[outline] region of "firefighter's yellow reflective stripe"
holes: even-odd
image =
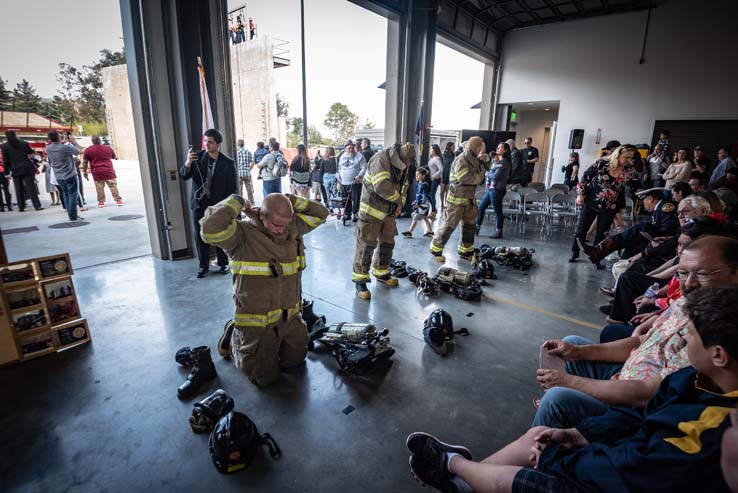
[[[467,168],[461,168],[456,174],[457,179],[460,180],[469,173],[469,169]]]
[[[203,230],[201,230],[201,237],[204,242],[209,244],[222,242],[227,240],[234,236],[236,232],[237,228],[237,224],[234,218],[227,228],[221,231],[213,233],[207,233]]]
[[[273,276],[272,270],[268,262],[233,261],[231,261],[231,267],[234,275],[261,276]],[[305,256],[298,256],[295,261],[287,263],[284,262],[280,263],[282,270],[282,275],[286,276],[295,275],[299,269],[304,269],[306,266]]]
[[[371,182],[374,186],[375,185],[381,181],[384,180],[388,180],[390,179],[390,175],[388,171],[381,171],[375,174],[374,174],[372,178],[371,177]]]
[[[430,251],[434,253],[442,253],[444,248],[443,246],[437,246],[433,243],[431,243],[430,246]]]
[[[325,221],[317,217],[311,216],[305,214],[297,213],[298,218],[300,219],[313,229],[317,227]]]
[[[449,193],[446,199],[447,203],[453,204],[456,205],[465,205],[469,204],[470,200],[469,198],[465,198],[457,197]]]
[[[299,212],[303,211],[307,208],[309,203],[308,200],[302,197],[295,197],[294,203],[293,206],[294,211]]]
[[[370,273],[376,277],[381,277],[389,275],[389,269],[377,269],[373,267],[372,267],[370,271],[372,272]]]
[[[387,215],[387,214],[372,207],[368,204],[364,202],[361,202],[359,210],[364,213],[379,220],[383,220]]]
[[[370,278],[369,274],[362,274],[354,272],[352,274],[352,281],[366,281],[370,280]]]
[[[265,276],[273,276],[268,262],[260,262],[238,261],[230,261],[233,275]]]
[[[238,200],[234,198],[229,198],[225,203],[225,205],[229,207],[237,214],[239,214],[241,210],[241,205]]]
[[[474,247],[473,245],[466,247],[461,244],[459,244],[458,247],[458,252],[464,254],[473,253],[474,249]]]
[[[391,202],[395,202],[400,198],[400,194],[396,191],[394,191],[390,196],[385,199]]]
[[[259,314],[245,313],[235,313],[234,324],[239,327],[267,327],[276,324],[282,320],[283,312],[285,310],[277,309],[268,312]],[[287,310],[287,319],[290,319],[300,312],[300,302],[298,301],[297,305]]]

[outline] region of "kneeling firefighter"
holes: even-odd
[[[368,301],[372,297],[366,285],[370,280],[370,271],[378,281],[390,286],[398,286],[398,280],[389,273],[389,265],[392,259],[394,238],[398,233],[395,220],[402,210],[408,181],[407,171],[415,156],[415,147],[411,144],[407,143],[403,145],[397,144],[374,155],[368,164],[363,180],[363,187],[359,211],[359,218],[355,232],[356,240],[352,279],[356,286],[357,296]],[[377,254],[373,253],[378,246]]]
[[[234,324],[227,324],[217,349],[224,358],[232,356],[236,367],[244,371],[253,383],[260,386],[266,386],[276,381],[280,375],[280,369],[300,365],[306,357],[308,339],[307,328],[301,317],[301,274],[306,265],[302,236],[324,223],[329,211],[320,203],[292,195],[275,193],[267,196],[260,207],[254,207],[244,198],[234,195],[207,209],[204,218],[200,221],[202,238],[206,243],[220,247],[229,257],[232,271],[235,308]],[[239,213],[243,213],[247,220],[238,220]]]
[[[456,158],[451,166],[450,181],[446,202],[447,206],[443,214],[442,226],[438,228],[430,246],[430,250],[436,261],[444,262],[443,250],[451,235],[459,223],[462,222],[461,236],[458,247],[458,252],[461,258],[470,260],[474,252],[474,241],[476,230],[476,223],[477,207],[475,199],[476,187],[484,180],[486,171],[490,169],[490,158],[485,152],[485,143],[479,136],[470,137],[465,151]]]

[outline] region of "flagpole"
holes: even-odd
[[[305,19],[304,0],[301,0],[301,35],[302,79],[302,92],[303,114],[303,144],[308,148],[308,133],[307,110],[306,85],[306,72],[305,51],[306,53],[305,44]]]

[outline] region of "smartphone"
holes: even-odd
[[[645,238],[650,241],[654,241],[654,239],[651,235],[646,232],[640,232],[641,235]]]

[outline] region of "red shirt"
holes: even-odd
[[[115,153],[111,147],[100,144],[94,144],[84,150],[83,160],[90,162],[90,168],[94,181],[111,180],[117,178],[113,166],[112,159],[117,159]]]

